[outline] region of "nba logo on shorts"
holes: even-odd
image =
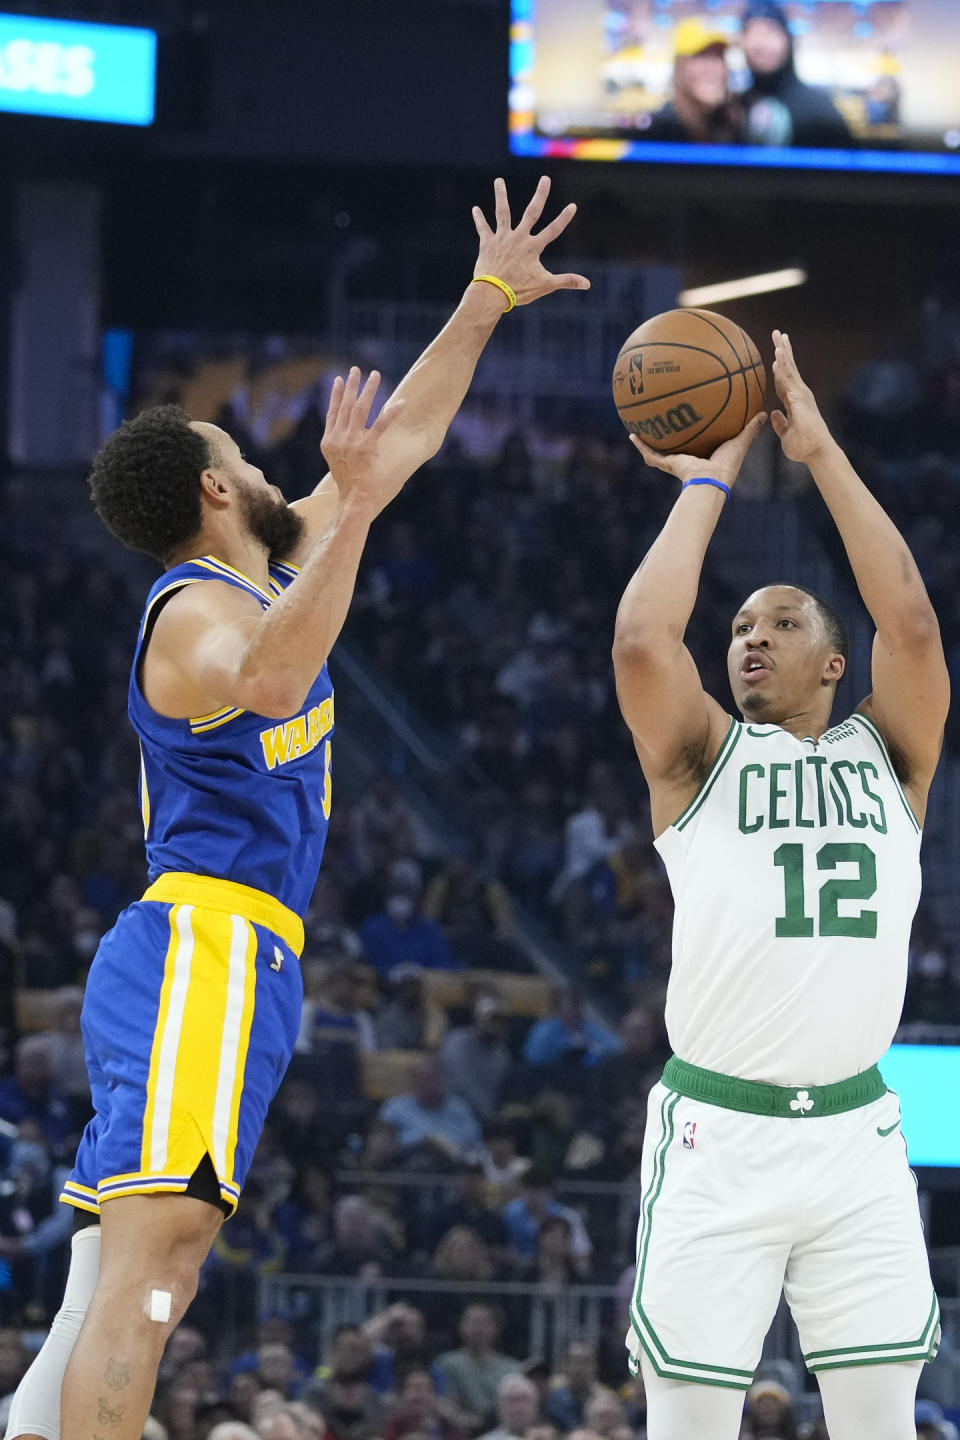
[[[688,1120],[683,1125],[682,1139],[683,1147],[692,1150],[695,1148],[695,1133],[697,1126],[697,1122]]]
[[[274,958],[270,965],[271,970],[278,972],[282,969],[283,963],[283,953],[279,946],[274,946]]]

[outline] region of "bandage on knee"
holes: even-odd
[[[145,1309],[148,1317],[151,1321],[166,1325],[171,1318],[172,1308],[172,1293],[159,1289],[150,1289]]]

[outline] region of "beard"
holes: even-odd
[[[769,705],[769,698],[755,691],[749,691],[743,697],[739,705],[742,714],[759,714]]]
[[[271,561],[283,560],[292,553],[303,536],[306,522],[281,498],[276,498],[267,490],[245,490],[242,497],[243,517],[249,534],[265,548]]]

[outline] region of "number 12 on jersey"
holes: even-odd
[[[874,939],[877,934],[877,911],[862,909],[858,914],[844,915],[839,914],[839,902],[843,900],[867,900],[875,894],[877,886],[876,856],[868,845],[858,842],[824,844],[816,853],[817,870],[834,872],[839,864],[854,863],[858,869],[857,877],[826,879],[819,888],[819,925],[807,914],[804,877],[804,846],[799,843],[782,843],[773,854],[774,864],[783,870],[784,888],[784,914],[776,918],[775,931],[777,938],[811,938],[815,936],[843,936]]]

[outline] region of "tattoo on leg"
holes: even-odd
[[[108,1357],[106,1365],[105,1377],[107,1385],[113,1390],[118,1391],[128,1386],[131,1378],[131,1367],[129,1362],[120,1362]]]
[[[114,1408],[102,1397],[98,1399],[98,1419],[100,1423],[110,1425],[119,1424],[123,1418],[125,1407],[121,1405]]]

